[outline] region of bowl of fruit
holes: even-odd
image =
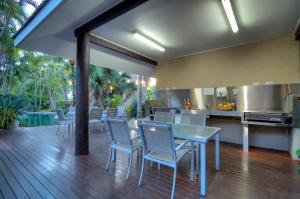
[[[230,103],[226,102],[224,103],[219,103],[218,105],[218,109],[222,111],[232,111],[234,108],[234,103]]]

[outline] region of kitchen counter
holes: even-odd
[[[240,118],[242,117],[244,112],[234,111],[224,111],[217,110],[213,111],[209,111],[208,114],[210,116],[217,116],[232,117],[240,117]]]
[[[231,117],[236,117],[241,118],[243,116],[244,112],[236,111],[227,111],[215,110],[195,109],[188,110],[180,109],[176,109],[178,110],[183,111],[183,110],[193,114],[196,114],[200,112],[206,112],[208,116],[214,116]]]

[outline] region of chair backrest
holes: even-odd
[[[174,113],[168,112],[158,112],[156,111],[154,115],[154,121],[164,122],[167,123],[173,123],[174,121]]]
[[[176,154],[175,149],[174,138],[171,124],[160,123],[156,122],[145,122],[147,121],[139,123],[139,127],[141,134],[143,142],[144,149],[147,151],[162,153],[170,155],[175,161],[176,159]]]
[[[186,113],[181,113],[181,119],[180,123],[183,124],[188,124],[195,125],[206,126],[206,114],[205,112],[201,112],[196,114]]]
[[[89,119],[98,119],[98,121],[101,117],[103,109],[99,108],[92,108],[90,111]]]
[[[68,111],[72,113],[75,112],[75,106],[70,106]]]
[[[63,109],[58,108],[60,109],[56,109],[56,111],[58,118],[59,121],[66,121],[66,119],[62,110]]]
[[[132,143],[130,138],[129,131],[128,123],[126,119],[117,119],[107,118],[106,121],[108,128],[108,130],[111,136],[111,140],[114,142],[120,142],[130,144]]]
[[[121,118],[125,117],[125,106],[118,106],[117,109],[116,117]]]
[[[106,114],[107,118],[116,118],[117,110],[116,108],[107,108],[107,116]]]

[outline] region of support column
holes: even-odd
[[[90,51],[89,38],[87,34],[77,36],[77,66],[76,89],[76,117],[75,140],[75,155],[85,155],[89,153],[89,133],[88,129],[89,115],[89,73]]]

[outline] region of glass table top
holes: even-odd
[[[174,137],[181,139],[184,139],[197,142],[206,142],[215,135],[220,132],[221,128],[215,127],[207,127],[196,125],[183,124],[179,124],[173,123],[172,126]],[[137,129],[138,127],[137,120],[132,120],[128,121],[129,128]]]

